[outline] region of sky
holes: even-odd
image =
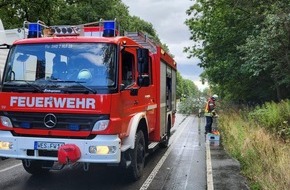
[[[137,16],[146,21],[151,23],[156,31],[162,43],[167,45],[171,54],[175,56],[174,58],[177,63],[177,68],[183,78],[192,80],[196,84],[201,91],[208,85],[202,85],[199,75],[204,71],[197,65],[199,63],[199,59],[195,58],[187,59],[188,54],[183,52],[184,47],[193,46],[194,42],[189,40],[190,36],[190,32],[188,27],[184,23],[187,18],[190,18],[186,14],[186,10],[191,6],[192,6],[194,2],[189,0],[122,0],[129,8],[130,15]]]

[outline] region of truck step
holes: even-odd
[[[159,143],[160,142],[151,142],[148,147],[148,149],[152,150],[150,149],[156,149],[158,147]]]
[[[44,168],[54,170],[62,170],[65,166],[66,165],[60,164],[57,162],[56,161],[52,167],[42,167]]]

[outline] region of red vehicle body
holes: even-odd
[[[98,163],[123,166],[133,180],[137,180],[142,174],[146,155],[158,145],[164,147],[168,146],[170,130],[174,123],[176,108],[176,63],[160,46],[156,45],[142,34],[136,33],[128,33],[123,36],[116,36],[115,30],[112,35],[104,35],[106,29],[102,27],[95,30],[91,27],[80,29],[80,33],[73,32],[69,35],[62,33],[44,37],[44,33],[17,41],[11,46],[4,70],[0,95],[0,157],[21,159],[27,172],[34,174],[46,172],[59,166],[77,162],[85,164],[83,169],[88,170],[90,163]],[[96,31],[104,36],[86,35],[92,31]]]

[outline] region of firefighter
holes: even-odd
[[[212,128],[213,118],[214,117],[216,116],[215,107],[216,107],[215,102],[217,99],[218,97],[215,93],[213,96],[209,98],[207,102],[205,107],[205,111],[204,116],[205,114],[206,119],[205,134],[210,133],[212,132]]]
[[[54,80],[66,80],[67,75],[68,71],[67,70],[67,66],[66,62],[62,61],[61,62],[61,58],[60,55],[56,55],[53,59],[53,70],[52,77],[50,77]]]

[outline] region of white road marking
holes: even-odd
[[[3,172],[7,171],[14,168],[22,165],[22,163],[21,163],[14,165],[4,169],[0,170],[0,173]]]
[[[177,133],[176,135],[169,147],[165,153],[159,161],[151,173],[141,187],[140,190],[147,190],[149,186],[158,172],[168,156],[173,148],[173,144],[175,143],[176,139],[178,139],[182,133],[183,131],[191,120],[190,118],[184,126],[183,124],[183,128],[180,130],[179,131],[178,135]],[[171,137],[170,141],[172,139]]]
[[[207,190],[214,190],[213,182],[212,167],[211,160],[210,145],[209,145],[210,143],[208,139],[206,141],[206,160],[207,176]]]

